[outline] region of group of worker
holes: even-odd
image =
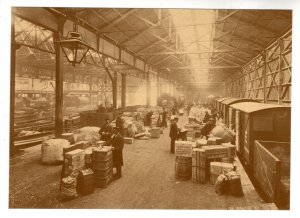
[[[123,136],[124,134],[123,121],[121,117],[122,116],[122,112],[120,112],[116,120],[116,126],[114,127],[113,128],[110,124],[110,119],[108,118],[105,119],[105,122],[99,131],[100,137],[101,135],[101,140],[105,141],[107,145],[111,145],[113,150],[113,165],[116,169],[116,174],[114,174],[114,179],[118,179],[121,177],[121,173],[123,164],[123,156],[124,140]]]
[[[169,136],[171,139],[170,149],[171,153],[174,153],[175,151],[175,141],[179,139],[183,140],[181,141],[186,141],[187,139],[186,135],[187,131],[186,129],[182,129],[177,126],[178,118],[177,116],[172,116],[171,119],[171,123]],[[207,140],[211,131],[216,125],[216,117],[211,115],[206,111],[205,115],[202,121],[202,123],[205,123],[201,130],[200,138],[205,137]]]
[[[156,126],[159,127],[167,127],[167,122],[168,112],[166,108],[163,108],[162,112],[160,112],[157,120]],[[145,116],[144,121],[144,126],[152,126],[152,119],[153,111],[149,111]]]

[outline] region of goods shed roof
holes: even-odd
[[[128,73],[137,69],[127,66],[129,62],[135,66],[139,66],[140,71],[152,71],[192,88],[207,87],[218,87],[229,76],[238,71],[248,62],[262,51],[269,44],[278,38],[285,32],[291,29],[292,12],[287,10],[222,10],[156,9],[114,8],[14,8],[13,13],[19,17],[16,22],[16,30],[17,42],[30,46],[18,51],[19,62],[23,64],[46,67],[53,69],[55,60],[53,56],[54,52],[52,33],[45,31],[48,27],[55,30],[56,25],[47,12],[57,17],[63,17],[67,19],[66,26],[72,27],[72,22],[75,21],[83,28],[79,29],[90,44],[98,44],[96,49],[103,53],[103,46],[112,57],[119,60],[112,63],[112,68]],[[42,32],[24,24],[23,20],[29,20],[34,23],[44,23]],[[69,71],[86,73],[87,69],[83,65],[77,69],[65,68]],[[104,39],[96,43],[91,43],[91,37],[92,33]],[[97,74],[99,69],[89,68],[88,73]],[[94,56],[92,61],[98,60],[94,53],[89,56]],[[149,69],[142,65],[141,61],[147,64]],[[34,42],[38,42],[39,49],[35,49],[36,45]],[[49,51],[47,55],[42,50]],[[125,52],[120,53],[121,47]]]

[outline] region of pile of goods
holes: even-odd
[[[189,114],[189,118],[191,122],[202,122],[203,118],[204,118],[205,114],[206,111],[210,113],[210,110],[207,109],[202,107],[197,107],[193,106],[190,110]]]
[[[98,127],[93,127],[87,126],[80,129],[78,134],[76,134],[75,139],[76,137],[76,141],[91,141],[89,142],[94,143],[100,140],[100,136],[98,132],[99,132],[100,128]]]
[[[222,143],[222,139],[217,137],[212,137],[207,140],[203,139],[198,139],[195,143],[195,145],[192,149],[191,155],[192,159],[192,181],[196,183],[205,183],[208,181],[216,186],[216,192],[219,194],[231,194],[237,196],[241,196],[242,190],[239,174],[235,171],[236,167],[234,161],[235,155],[235,146],[230,143]],[[223,185],[228,188],[228,192],[223,192]],[[222,181],[230,181],[225,186]],[[230,189],[233,189],[237,192],[235,192]]]

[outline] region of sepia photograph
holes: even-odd
[[[293,9],[285,7],[265,8],[247,8],[237,5],[232,8],[220,5],[213,7],[163,7],[135,7],[86,5],[73,6],[71,2],[64,5],[11,5],[8,12],[9,38],[9,51],[5,52],[8,63],[7,99],[8,119],[6,126],[8,137],[1,145],[7,147],[7,188],[8,209],[99,209],[162,210],[182,211],[249,210],[290,211],[292,202],[290,188],[292,181],[291,162],[292,102],[292,82],[293,28],[294,16]]]

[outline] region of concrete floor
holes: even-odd
[[[214,185],[206,184],[197,184],[190,181],[180,181],[175,179],[175,158],[174,154],[170,154],[170,140],[168,136],[169,128],[164,130],[164,134],[159,139],[139,140],[135,140],[134,144],[126,144],[124,150],[124,165],[121,179],[112,182],[107,188],[103,189],[97,188],[94,193],[87,196],[80,196],[75,199],[64,202],[59,202],[59,185],[61,166],[45,166],[40,164],[40,145],[27,149],[24,155],[11,160],[10,167],[10,181],[9,208],[85,208],[140,209],[226,209],[229,207],[239,207],[257,205],[262,203],[261,199],[256,192],[247,176],[238,163],[239,170],[242,176],[242,183],[245,197],[221,196],[215,194]],[[179,122],[179,126],[185,122],[185,118],[181,117]]]

